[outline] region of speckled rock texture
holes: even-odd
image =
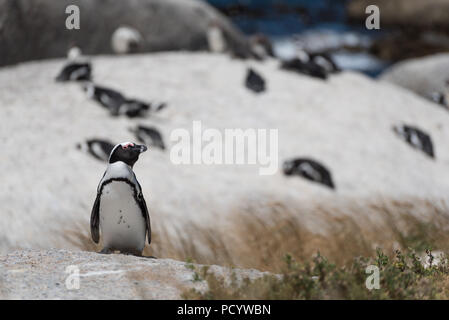
[[[190,267],[184,262],[167,259],[157,259],[117,254],[104,255],[92,252],[57,250],[38,251],[34,250],[21,250],[0,256],[0,298],[5,299],[165,299],[180,299],[184,291],[193,288],[204,291],[207,287],[206,281],[193,281],[194,270],[200,270],[201,266]],[[260,271],[252,270],[229,269],[217,266],[211,266],[209,270],[219,276],[229,277],[233,272],[239,277],[253,278],[263,275]],[[79,279],[79,287],[75,278]]]

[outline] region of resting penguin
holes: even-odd
[[[435,157],[433,145],[432,141],[430,136],[421,130],[415,127],[407,125],[402,125],[398,126],[394,126],[393,131],[403,140],[409,144],[413,147],[420,150],[433,159]]]
[[[90,81],[92,77],[92,67],[90,62],[83,56],[80,47],[72,46],[68,51],[67,55],[68,61],[64,67],[57,76],[55,80],[58,82],[77,81]]]
[[[140,125],[135,128],[130,128],[129,131],[135,134],[137,140],[140,142],[144,143],[149,146],[154,146],[160,148],[161,150],[165,150],[165,146],[161,135],[159,131],[156,129],[152,127],[148,127]]]
[[[299,55],[295,58],[288,60],[282,61],[280,68],[286,70],[292,71],[307,75],[325,80],[328,75],[325,68],[312,59],[307,53],[303,52],[301,56]]]
[[[107,162],[109,158],[109,156],[114,147],[114,144],[106,140],[94,139],[90,139],[85,142],[86,143],[81,143],[77,145],[77,148],[84,151],[89,153],[94,157],[99,160]]]
[[[103,241],[103,248],[101,253],[110,253],[113,251],[141,256],[145,245],[145,240],[147,235],[149,245],[151,242],[151,230],[149,213],[143,196],[141,187],[132,169],[139,157],[140,153],[145,152],[148,148],[143,145],[139,145],[129,142],[125,142],[115,146],[110,155],[108,166],[97,188],[97,195],[92,210],[90,223],[91,231],[91,235],[94,242],[98,244],[100,237],[100,229]]]
[[[435,103],[439,104],[440,105],[446,109],[449,109],[449,105],[446,96],[446,94],[439,92],[433,92],[428,95],[428,99]]]
[[[163,103],[154,106],[148,103],[135,99],[129,99],[119,92],[115,90],[95,85],[93,83],[89,83],[84,86],[84,89],[87,93],[88,97],[96,101],[109,110],[110,114],[113,116],[125,115],[130,118],[141,117],[145,117],[151,109],[155,109],[155,111],[160,111],[167,105]]]
[[[122,26],[115,30],[111,37],[111,46],[114,52],[118,54],[122,54],[133,53],[138,51],[139,47],[141,47],[143,43],[143,38],[139,31],[131,27],[127,26]]]
[[[144,117],[150,110],[150,105],[144,102],[134,99],[126,99],[119,109],[119,114],[124,114],[129,117],[131,118],[140,117]]]
[[[64,67],[56,78],[56,82],[79,81],[91,81],[91,76],[92,68],[90,62],[71,62]]]
[[[283,165],[283,170],[284,174],[288,176],[293,175],[298,175],[303,177],[307,179],[324,185],[332,189],[336,189],[332,179],[330,171],[321,164],[314,160],[307,158],[296,158],[296,159],[285,161]]]
[[[260,74],[259,74],[251,68],[249,68],[247,72],[247,73],[245,81],[245,86],[250,90],[256,93],[260,93],[266,90],[266,86],[265,81]]]

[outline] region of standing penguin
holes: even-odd
[[[125,142],[115,146],[110,155],[108,166],[101,180],[97,189],[97,195],[92,210],[90,223],[91,231],[91,235],[94,242],[98,244],[100,237],[100,228],[103,240],[103,248],[101,253],[109,253],[116,250],[126,254],[132,254],[141,256],[144,248],[146,235],[148,236],[148,244],[151,244],[151,229],[149,213],[143,196],[141,187],[132,169],[139,157],[140,153],[145,152],[148,148],[143,145],[139,145],[129,142]]]

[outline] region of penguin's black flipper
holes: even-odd
[[[100,195],[98,192],[92,209],[90,222],[91,234],[92,240],[96,243],[100,242],[99,241],[100,236],[99,231],[99,215],[100,199]]]
[[[141,192],[138,196],[138,204],[141,209],[143,215],[146,223],[147,234],[148,240],[148,244],[152,243],[151,242],[151,226],[149,214],[145,200],[142,193]]]

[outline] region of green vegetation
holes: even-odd
[[[298,263],[288,254],[284,260],[285,267],[280,275],[272,274],[252,280],[247,278],[239,280],[233,273],[228,281],[221,277],[217,276],[206,268],[196,271],[194,275],[200,274],[202,280],[207,281],[208,289],[203,292],[192,290],[184,292],[184,298],[189,299],[446,299],[449,270],[447,259],[443,256],[435,257],[429,249],[425,257],[420,258],[414,250],[410,249],[403,253],[398,249],[392,257],[385,255],[379,248],[374,258],[355,258],[353,262],[347,266],[339,267],[318,253],[310,262]],[[376,265],[379,269],[379,289],[367,289],[365,282],[371,273],[366,273],[367,265]]]

